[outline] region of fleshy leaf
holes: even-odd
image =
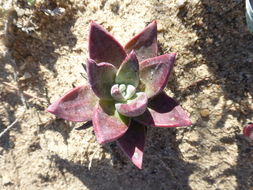
[[[124,101],[124,95],[123,97],[122,92],[119,87],[121,85],[117,84],[114,84],[111,89],[111,96],[112,96],[114,100],[119,101]]]
[[[92,120],[95,133],[97,139],[100,144],[111,142],[118,139],[120,137],[126,132],[130,123],[130,119],[126,117],[121,115],[116,111],[114,106],[114,102],[106,101],[100,101],[97,105],[94,111],[94,115]]]
[[[184,111],[182,107],[174,100],[167,95],[166,93],[162,92],[151,100],[148,105],[148,108],[146,112],[140,116],[133,118],[137,121],[145,125],[156,127],[173,127],[188,126],[192,124],[192,123],[189,118],[186,111]]]
[[[126,53],[124,49],[116,39],[101,26],[96,23],[93,20],[90,25],[89,42],[89,54],[90,58],[94,60],[98,63],[103,62],[107,62],[112,64],[116,67],[118,68],[123,60],[125,59],[126,55]]]
[[[124,98],[127,100],[131,98],[135,95],[136,89],[133,85],[127,85],[126,88]]]
[[[114,99],[114,100],[122,102],[122,101],[126,101],[131,98],[135,95],[136,89],[133,85],[129,84],[128,85],[122,84],[118,85],[120,84],[114,84],[111,89],[111,95]]]
[[[111,100],[112,99],[111,94],[111,88],[114,82],[116,73],[116,69],[112,64],[106,63],[101,63],[97,64],[94,60],[88,59],[87,62],[87,69],[88,79],[92,89],[97,96],[102,99],[109,100]]]
[[[252,140],[253,140],[253,123],[250,123],[244,127],[243,131],[243,135],[247,137]]]
[[[98,99],[91,89],[90,86],[86,85],[88,86],[80,86],[75,88],[68,92],[62,97],[47,108],[47,111],[61,118],[71,121],[82,122],[91,120],[93,116],[93,111],[94,107],[98,101]]]
[[[137,93],[135,98],[133,99],[131,99],[124,103],[116,103],[115,106],[117,111],[123,115],[130,117],[135,117],[140,115],[144,113],[147,107],[148,99],[144,92],[140,92],[138,93]]]
[[[167,54],[155,57],[155,58],[148,59],[140,63],[140,78],[142,82],[145,86],[145,92],[149,98],[154,96],[161,92],[165,87],[168,81],[168,79],[174,63],[176,55],[175,53],[170,53],[172,54]]]
[[[120,138],[117,140],[118,144],[122,150],[131,160],[140,170],[142,168],[142,164],[144,151],[145,140],[146,134],[146,127],[132,120],[129,128],[125,134]]]
[[[140,62],[146,59],[151,58],[157,56],[158,49],[157,42],[157,25],[156,21],[153,21],[152,23],[148,25],[145,29],[134,37],[125,45],[125,49],[127,53],[129,53],[133,50],[135,50],[137,57],[139,61]]]
[[[115,82],[118,84],[130,84],[134,86],[135,87],[137,87],[139,83],[139,65],[135,52],[132,51],[126,58],[121,65],[116,75]]]

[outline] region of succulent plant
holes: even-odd
[[[166,94],[163,90],[167,84],[169,76],[175,61],[176,54],[173,53],[157,56],[158,49],[157,42],[157,24],[155,20],[150,24],[141,32],[131,39],[123,48],[115,38],[107,32],[104,28],[93,21],[90,22],[89,42],[89,59],[87,59],[86,68],[88,79],[88,84],[77,87],[68,92],[61,98],[48,107],[47,111],[52,113],[59,117],[70,121],[81,122],[92,122],[97,141],[102,144],[116,140],[120,147],[138,168],[142,168],[143,153],[147,127],[175,127],[192,125],[186,113],[178,103]]]
[[[253,123],[249,123],[244,127],[243,131],[243,135],[247,137],[251,140],[253,140]]]

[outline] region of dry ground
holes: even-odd
[[[184,6],[178,7],[176,0],[54,0],[55,1],[39,0],[32,6],[24,0],[0,0],[0,102],[0,132],[18,118],[18,123],[0,139],[0,189],[5,190],[19,189],[24,190],[57,189],[78,190],[107,190],[130,189],[151,190],[156,189],[209,190],[253,190],[253,143],[241,136],[243,124],[253,120],[253,35],[248,32],[245,25],[244,0],[188,0]],[[84,83],[85,79],[81,76],[82,68],[81,63],[85,62],[87,55],[87,37],[89,21],[95,20],[106,28],[123,44],[155,18],[158,23],[160,53],[178,52],[177,61],[166,91],[180,102],[189,113],[194,125],[186,128],[166,129],[157,129],[149,128],[145,151],[143,171],[135,168],[113,143],[103,146],[98,145],[91,127],[85,130],[75,130],[83,124],[66,122],[44,111],[47,106],[72,87]],[[60,7],[61,14],[46,13],[45,10],[53,10]]]

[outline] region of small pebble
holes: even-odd
[[[181,8],[185,6],[186,2],[186,0],[177,0],[176,4],[178,8]]]
[[[207,109],[202,109],[200,112],[201,116],[204,117],[208,117],[209,115],[209,110]]]

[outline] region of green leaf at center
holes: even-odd
[[[132,51],[126,58],[121,65],[116,75],[115,82],[115,83],[120,84],[130,84],[134,86],[135,87],[137,87],[139,83],[139,66],[137,58],[135,52]]]

